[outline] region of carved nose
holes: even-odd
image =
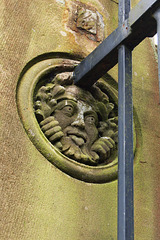
[[[70,125],[75,127],[84,128],[85,126],[85,124],[83,119],[79,119],[81,120],[76,120]]]

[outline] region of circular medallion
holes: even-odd
[[[111,76],[107,75],[101,79],[89,89],[82,89],[74,85],[73,80],[73,71],[79,62],[66,55],[58,57],[55,53],[49,55],[45,55],[32,61],[25,67],[20,76],[17,87],[17,103],[19,115],[23,125],[30,139],[35,146],[47,160],[55,166],[67,174],[82,181],[94,183],[104,183],[117,179],[118,159],[117,155],[118,133],[118,99],[117,84]]]

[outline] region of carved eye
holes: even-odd
[[[64,106],[62,110],[65,115],[72,116],[74,111],[74,110],[73,106],[69,105],[65,106]]]
[[[85,122],[91,124],[95,124],[96,122],[96,120],[94,116],[86,116],[85,118]]]

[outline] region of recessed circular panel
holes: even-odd
[[[43,57],[42,60],[33,61],[24,68],[17,85],[17,105],[20,118],[25,129],[30,139],[35,146],[47,160],[62,171],[71,176],[80,180],[93,183],[103,183],[117,179],[118,158],[117,157],[117,143],[115,139],[117,136],[117,119],[118,99],[116,85],[115,81],[108,75],[108,79],[100,79],[93,89],[85,90],[77,88],[73,83],[72,74],[75,67],[79,62],[65,57]],[[106,146],[100,151],[100,145]],[[108,153],[106,154],[103,150],[107,148]],[[110,147],[109,151],[106,145]]]

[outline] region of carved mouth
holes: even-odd
[[[86,141],[86,135],[80,132],[76,131],[71,131],[71,130],[67,132],[68,137],[70,135],[76,136],[76,137],[84,139],[85,143]]]
[[[77,145],[81,146],[86,143],[86,139],[87,141],[85,134],[82,133],[77,131],[71,131],[71,130],[67,132],[67,136],[69,136]]]

